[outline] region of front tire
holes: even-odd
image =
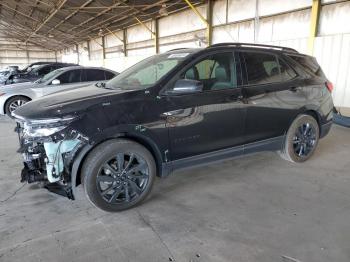
[[[317,146],[319,139],[319,126],[315,118],[310,115],[302,114],[297,117],[293,122],[290,127],[286,135],[282,150],[279,152],[280,156],[286,160],[293,162],[303,162],[309,159],[313,154]]]
[[[141,145],[130,140],[124,139],[115,139],[103,143],[95,148],[88,156],[83,165],[82,172],[82,180],[86,196],[92,204],[101,209],[110,212],[115,212],[125,210],[135,206],[144,200],[150,194],[156,175],[156,167],[154,159],[151,153]]]
[[[11,98],[6,102],[5,109],[6,113],[9,117],[13,118],[11,114],[14,111],[21,106],[30,101],[31,100],[26,97],[22,96],[15,96]]]

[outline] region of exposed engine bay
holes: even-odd
[[[24,161],[24,167],[21,173],[21,182],[25,182],[32,183],[37,182],[41,183],[49,190],[55,193],[74,199],[72,192],[72,186],[70,172],[74,157],[83,145],[87,143],[88,139],[74,130],[67,127],[69,123],[73,121],[73,118],[57,119],[29,121],[16,118],[17,126],[15,130],[18,134],[20,145],[18,152],[22,154]]]

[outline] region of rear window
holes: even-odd
[[[299,64],[308,72],[316,75],[321,77],[325,77],[325,76],[320,66],[317,62],[316,58],[309,56],[305,56],[287,55]]]
[[[287,65],[275,55],[266,53],[242,52],[244,57],[245,62],[248,81],[248,85],[260,84],[264,84],[280,82],[285,81],[292,79],[296,76],[295,72]]]
[[[111,72],[107,71],[105,71],[105,74],[106,80],[109,80],[113,78],[114,76],[115,78],[115,74]]]
[[[87,69],[85,70],[86,74],[86,81],[94,81],[105,80],[105,71],[97,69]]]

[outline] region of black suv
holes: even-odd
[[[107,211],[118,211],[129,208],[141,202],[150,192],[156,176],[165,177],[176,169],[213,162],[259,151],[278,151],[283,158],[295,162],[303,162],[312,155],[320,139],[328,133],[331,127],[333,106],[331,94],[332,86],[327,80],[315,59],[289,48],[260,45],[227,43],[214,45],[204,49],[186,49],[174,50],[148,58],[123,72],[105,84],[51,95],[28,103],[14,112],[21,143],[20,151],[24,157],[24,168],[22,172],[22,181],[32,182],[40,181],[50,190],[73,199],[77,185],[82,184],[89,200],[96,206]]]

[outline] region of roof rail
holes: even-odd
[[[298,51],[292,48],[279,46],[262,44],[244,43],[232,43],[229,42],[225,43],[220,43],[209,46],[208,48],[215,47],[223,46],[227,46],[246,47],[251,47],[266,48],[278,50],[290,52],[296,53],[300,53]]]
[[[168,52],[180,50],[184,50],[189,49],[191,48],[174,48],[176,49],[172,49],[165,52]]]

